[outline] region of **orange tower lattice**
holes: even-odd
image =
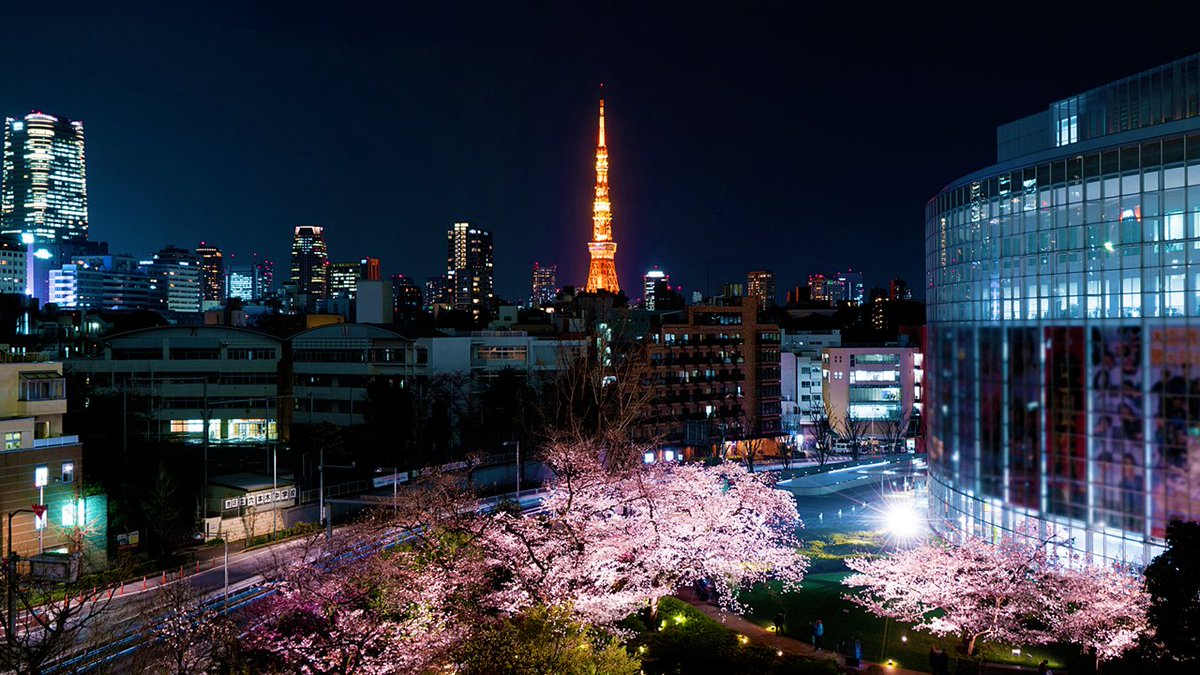
[[[608,180],[608,156],[605,138],[604,100],[600,98],[599,113],[599,131],[596,155],[596,176],[595,195],[593,205],[593,237],[588,246],[590,257],[590,264],[586,287],[586,292],[594,292],[604,290],[614,293],[620,291],[615,264],[615,254],[617,245],[612,236],[612,219]]]

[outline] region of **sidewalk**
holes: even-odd
[[[747,636],[751,642],[765,645],[788,654],[794,654],[820,658],[835,659],[840,667],[845,667],[845,658],[830,649],[815,650],[808,642],[790,637],[778,635],[736,614],[731,613],[709,603],[700,601],[689,589],[676,594],[680,599],[688,603],[706,615],[732,630]],[[882,666],[889,675],[917,675],[925,672],[892,667]],[[861,662],[860,670],[873,664],[865,660]]]

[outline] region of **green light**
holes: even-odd
[[[1114,252],[1114,246],[1112,242],[1107,240],[1104,244],[1104,246],[1105,250],[1110,253]]]

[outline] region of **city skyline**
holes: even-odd
[[[385,271],[422,279],[439,272],[441,236],[452,222],[471,221],[496,234],[497,295],[519,300],[534,260],[556,261],[563,284],[584,281],[590,210],[595,90],[601,81],[609,91],[614,193],[619,199],[620,277],[636,279],[653,264],[663,265],[686,290],[712,291],[754,269],[773,269],[785,289],[823,269],[866,269],[868,287],[902,276],[924,297],[919,235],[923,203],[954,177],[994,160],[990,128],[1064,96],[1195,50],[1174,25],[1152,45],[1113,45],[1083,67],[1031,70],[1001,96],[979,95],[978,79],[1004,75],[1021,40],[1045,40],[1045,62],[1062,62],[1074,35],[1103,34],[1103,21],[1084,19],[1052,37],[1015,35],[982,21],[969,34],[945,18],[902,14],[859,31],[850,13],[810,17],[839,29],[792,42],[788,11],[690,8],[678,16],[666,9],[615,9],[598,17],[577,17],[563,8],[503,14],[487,8],[452,8],[424,17],[422,34],[383,38],[399,19],[381,11],[367,27],[337,15],[317,21],[303,5],[285,12],[254,7],[234,21],[175,8],[124,6],[64,14],[60,42],[35,72],[15,71],[0,99],[0,110],[15,118],[35,108],[87,124],[90,238],[111,242],[113,251],[141,255],[162,244],[206,239],[246,258],[252,250],[284,260],[292,228],[305,222],[327,227],[332,259],[381,256]],[[0,48],[11,59],[35,49],[31,37],[18,36]],[[350,123],[364,113],[390,125],[385,138]],[[961,59],[963,48],[993,36],[996,48]],[[944,162],[921,158],[934,145],[955,148]],[[243,144],[246,118],[269,119]],[[142,59],[127,46],[135,34],[154,59]],[[864,189],[871,195],[871,209],[847,209]],[[206,49],[213,35],[221,35],[223,50]],[[670,50],[659,39],[665,30],[674,36]]]

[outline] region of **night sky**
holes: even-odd
[[[615,236],[621,285],[638,298],[641,273],[657,263],[688,291],[743,278],[750,269],[774,269],[781,293],[811,272],[862,269],[870,286],[897,275],[922,288],[923,203],[953,179],[994,162],[995,126],[1046,108],[1051,101],[1199,50],[1195,17],[1142,3],[1120,16],[1081,18],[1086,6],[1040,7],[988,3],[989,13],[920,14],[843,2],[844,10],[804,8],[808,3],[638,6],[575,2],[388,7],[341,3],[257,5],[198,3],[173,8],[151,4],[26,2],[3,13],[0,113],[15,117],[34,109],[83,120],[87,137],[91,238],[110,241],[112,251],[144,255],[167,243],[193,247],[203,238],[244,260],[255,250],[274,257],[283,278],[293,225],[323,224],[333,260],[381,257],[385,272],[424,277],[445,271],[445,230],[454,220],[468,220],[494,232],[498,294],[513,299],[527,298],[532,263],[558,263],[560,284],[582,283],[586,275],[598,86],[605,83]]]

